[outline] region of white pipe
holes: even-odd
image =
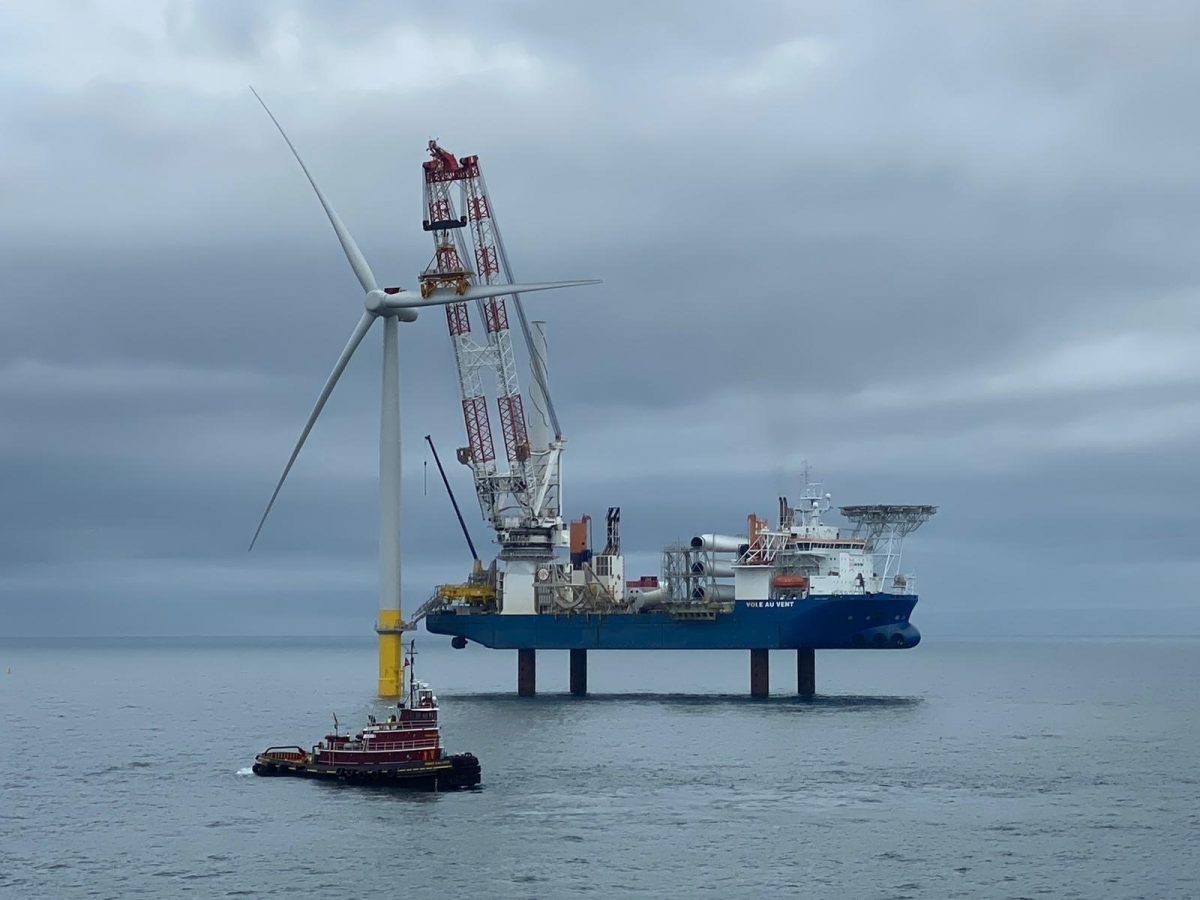
[[[692,600],[717,600],[722,601],[733,600],[735,597],[735,589],[734,585],[718,583],[719,584],[697,586],[692,592]]]
[[[748,544],[748,539],[744,536],[736,536],[707,533],[695,536],[691,540],[691,548],[712,552],[727,553],[741,553]]]
[[[696,575],[705,575],[720,578],[730,578],[734,577],[733,563],[729,561],[716,560],[711,558],[698,560],[691,565],[691,572]]]
[[[635,609],[640,609],[649,604],[660,603],[670,599],[670,591],[665,585],[656,588],[636,589],[628,589],[627,593],[631,606]]]
[[[401,569],[400,546],[401,508],[401,457],[399,403],[398,325],[397,318],[389,316],[384,319],[384,349],[383,353],[379,483],[380,489],[380,568],[379,585],[381,610],[401,610]]]

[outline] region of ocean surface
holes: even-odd
[[[371,640],[251,639],[0,639],[0,897],[758,897],[801,894],[821,898],[1196,898],[1200,891],[1200,639],[926,642],[911,652],[818,652],[818,699],[795,699],[795,654],[772,652],[772,698],[751,700],[746,652],[592,652],[589,698],[567,696],[567,652],[538,654],[539,697],[515,698],[515,651],[450,650],[446,638],[418,636],[417,668],[441,695],[446,746],[479,755],[485,784],[474,793],[424,794],[248,775],[254,753],[271,743],[310,743],[328,730],[333,712],[355,727],[383,705],[373,697],[375,656]]]

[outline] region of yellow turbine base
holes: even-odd
[[[402,619],[400,610],[380,610],[377,628],[379,656],[378,661],[378,696],[385,699],[397,699],[403,697],[405,692],[405,679],[404,675]]]

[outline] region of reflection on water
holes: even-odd
[[[570,694],[554,694],[540,693],[533,697],[519,697],[512,693],[489,693],[457,693],[452,696],[454,701],[503,704],[532,705],[543,704],[616,703],[629,705],[646,704],[665,704],[684,710],[690,707],[703,708],[726,706],[810,709],[840,709],[899,708],[916,706],[924,701],[919,697],[852,695],[817,695],[807,698],[797,696],[775,695],[758,699],[744,694],[703,694],[635,692],[627,693],[590,693],[584,697],[577,697]]]

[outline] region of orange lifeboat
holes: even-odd
[[[773,585],[777,588],[784,589],[807,590],[809,586],[809,576],[801,575],[780,574],[773,577]]]

